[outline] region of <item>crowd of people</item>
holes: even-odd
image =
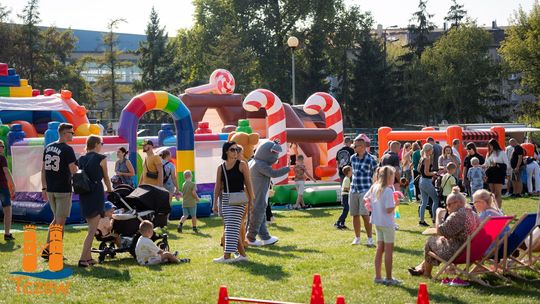
[[[510,139],[505,151],[495,139],[488,142],[486,158],[479,154],[476,145],[471,142],[466,144],[466,154],[462,161],[458,148],[461,144],[458,139],[443,147],[431,138],[424,142],[402,143],[392,140],[380,160],[370,153],[370,139],[363,133],[353,139],[345,137],[345,146],[337,152],[343,209],[334,226],[339,229],[346,229],[346,217],[351,214],[354,236],[351,245],[361,245],[361,227],[362,221],[367,235],[365,245],[375,248],[375,284],[398,285],[402,282],[392,276],[393,251],[396,231],[395,214],[399,201],[397,194],[401,191],[412,194],[408,197],[419,201],[418,214],[420,226],[434,227],[437,234],[426,240],[424,261],[409,269],[410,274],[430,277],[433,266],[438,265],[438,261],[429,256],[427,252],[433,252],[444,259],[451,257],[485,217],[502,215],[502,195],[504,184],[508,195],[518,197],[526,193],[540,195],[540,170],[538,154],[528,155],[515,139]],[[241,146],[230,140],[222,146],[222,162],[216,169],[213,210],[223,218],[223,255],[213,260],[216,264],[247,261],[246,246],[261,246],[273,244],[279,240],[270,234],[266,225],[271,182],[270,178],[284,175],[290,171],[289,167],[274,169],[270,166],[276,162],[281,146],[275,142],[267,142],[248,160]],[[42,197],[49,202],[54,218],[51,225],[64,225],[71,211],[72,199],[72,175],[83,169],[93,186],[93,190],[80,195],[81,212],[88,224],[88,231],[83,244],[78,265],[85,268],[96,263],[91,254],[92,241],[96,234],[111,234],[111,219],[114,206],[106,201],[103,194],[122,184],[133,185],[134,168],[127,159],[128,152],[124,147],[118,148],[114,174],[110,179],[105,155],[101,154],[103,142],[100,136],[88,136],[86,143],[86,153],[77,159],[73,148],[68,144],[74,137],[73,126],[64,122],[58,127],[59,140],[46,146],[43,153],[42,182]],[[178,224],[178,232],[182,234],[185,221],[192,216],[192,231],[198,233],[196,208],[199,198],[189,170],[183,172],[184,183],[179,190],[175,168],[168,150],[155,156],[153,141],[145,140],[142,146],[145,157],[139,183],[164,187],[169,193],[169,201],[176,195],[184,195],[183,215]],[[150,240],[153,224],[144,220],[140,225],[140,235],[136,248],[138,262],[144,265],[186,261],[177,258],[177,253],[170,253],[159,248]],[[11,217],[9,184],[14,184],[3,153],[4,143],[0,140],[0,165],[3,169],[0,175],[0,192],[4,215],[5,241],[14,240],[10,230]],[[302,192],[306,178],[316,180],[306,171],[302,155],[296,155],[294,180],[298,193],[297,208],[303,208]],[[466,284],[458,278],[446,281],[455,285]],[[46,259],[49,255],[49,248],[45,247],[40,255]],[[431,215],[431,225],[426,222],[426,208]],[[372,225],[375,225],[376,241],[374,241]],[[386,272],[384,279],[382,273],[383,260]],[[467,204],[466,196],[472,197],[471,204]],[[117,235],[114,242],[121,243]]]
[[[449,259],[467,239],[478,226],[482,220],[489,216],[502,216],[502,194],[505,183],[508,196],[519,197],[525,194],[536,195],[540,194],[538,184],[540,177],[538,171],[538,154],[526,155],[524,150],[513,137],[504,151],[494,138],[487,143],[487,154],[485,158],[478,153],[475,143],[471,142],[466,144],[466,154],[462,161],[459,151],[460,141],[456,139],[449,145],[442,146],[432,138],[427,138],[426,142],[401,143],[396,140],[388,143],[389,148],[378,161],[368,151],[370,140],[365,134],[361,134],[353,140],[345,137],[345,145],[337,154],[337,161],[342,182],[342,198],[343,212],[333,226],[339,229],[346,229],[345,222],[348,211],[351,215],[355,234],[352,245],[360,245],[360,215],[362,217],[367,235],[366,246],[374,247],[371,225],[375,225],[377,240],[375,259],[375,283],[389,285],[402,284],[399,280],[392,277],[392,256],[395,231],[400,228],[394,223],[395,209],[399,204],[398,193],[402,191],[410,194],[410,201],[414,196],[419,204],[418,213],[420,226],[429,227],[434,226],[436,234],[427,240],[424,250],[424,260],[419,265],[409,268],[410,275],[422,275],[430,278],[432,267],[438,265],[438,261],[427,254],[431,251],[444,259]],[[457,276],[453,279],[445,278],[442,283],[458,286],[468,285]],[[433,219],[430,225],[425,220],[426,208]],[[382,278],[381,271],[383,256],[387,276]],[[466,196],[472,197],[469,205]]]

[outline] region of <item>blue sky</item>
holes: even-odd
[[[117,18],[125,18],[128,22],[119,26],[118,32],[143,34],[148,20],[151,7],[155,6],[161,20],[161,24],[165,26],[170,36],[174,36],[178,29],[190,27],[193,22],[192,16],[194,9],[191,0],[93,0],[89,1],[71,0],[39,0],[42,25],[55,25],[59,27],[70,27],[76,29],[105,30],[108,21]],[[470,16],[477,20],[479,25],[491,26],[491,21],[496,20],[498,25],[508,25],[509,18],[520,5],[528,12],[531,8],[534,0],[517,1],[513,0],[459,0],[458,3],[463,3]],[[385,27],[393,25],[406,26],[413,13],[417,8],[418,0],[345,0],[348,5],[359,5],[363,11],[371,11],[376,21]],[[451,0],[429,0],[428,5],[428,11],[435,15],[433,20],[437,26],[442,27],[443,19],[451,4]],[[15,14],[20,12],[26,4],[26,0],[1,0],[0,4],[12,9],[11,20],[15,22],[19,21]]]

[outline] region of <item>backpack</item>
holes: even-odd
[[[171,163],[168,161],[164,164],[163,165],[163,169],[164,175],[163,184],[167,183],[172,173],[171,171],[168,175],[164,174],[167,172],[165,168],[167,164]]]

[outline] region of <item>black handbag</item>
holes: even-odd
[[[154,179],[158,179],[158,172],[153,172],[149,171],[148,167],[146,163],[146,162],[145,160],[145,165],[147,170],[146,175],[146,177]]]
[[[73,174],[72,179],[72,184],[74,193],[79,194],[84,194],[89,193],[93,190],[93,186],[96,182],[91,181],[84,169],[85,168],[79,168],[76,173]],[[86,164],[88,164],[89,160],[88,160]]]

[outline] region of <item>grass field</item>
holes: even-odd
[[[423,247],[426,237],[420,234],[424,230],[417,225],[417,204],[400,206],[401,217],[398,221],[400,228],[396,235],[396,246],[394,254],[394,276],[404,281],[404,285],[397,287],[387,287],[373,284],[373,260],[375,249],[364,246],[351,246],[353,231],[338,231],[331,226],[341,212],[339,208],[312,209],[305,211],[283,211],[276,214],[276,224],[271,225],[271,233],[281,238],[275,246],[248,249],[249,262],[225,265],[212,263],[212,258],[219,257],[222,251],[219,245],[219,238],[222,232],[222,220],[216,217],[200,219],[201,233],[193,234],[187,221],[184,234],[175,232],[176,222],[169,225],[171,250],[180,250],[180,256],[192,258],[190,264],[164,265],[149,267],[138,266],[135,260],[126,254],[119,254],[116,258],[91,268],[77,268],[76,264],[86,231],[84,226],[69,226],[66,230],[64,245],[67,265],[75,271],[69,279],[70,287],[68,295],[19,295],[11,271],[21,271],[22,251],[22,233],[15,233],[16,242],[7,244],[0,240],[0,302],[13,303],[216,303],[220,284],[227,284],[230,296],[249,297],[305,303],[309,303],[313,273],[320,273],[326,302],[334,304],[337,295],[344,295],[347,303],[416,303],[418,283],[427,282],[431,301],[437,303],[540,303],[540,282],[515,281],[514,286],[497,289],[489,289],[475,284],[465,288],[444,286],[432,281],[408,276],[407,267],[418,263],[423,258]],[[520,199],[506,199],[503,206],[506,213],[519,215],[537,210],[538,199],[524,198]],[[45,241],[47,227],[41,226],[38,231],[38,241]],[[47,264],[40,260],[38,267],[46,270]],[[16,224],[15,228],[22,230],[22,224]],[[367,236],[362,232],[362,243]]]

